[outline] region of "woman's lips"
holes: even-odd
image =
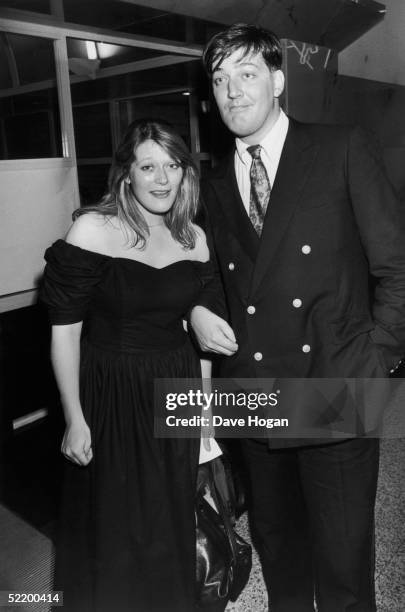
[[[171,192],[171,190],[166,190],[162,191],[151,191],[150,193],[155,197],[162,199],[168,197]]]

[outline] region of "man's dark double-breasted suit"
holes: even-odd
[[[203,194],[225,296],[229,321],[235,333],[239,347],[237,354],[221,359],[220,372],[221,377],[367,378],[384,377],[397,367],[405,352],[405,233],[404,214],[387,179],[378,154],[359,129],[347,127],[306,125],[291,120],[271,194],[261,238],[255,232],[244,208],[236,183],[233,152],[203,184]],[[369,612],[374,609],[372,590],[372,519],[379,450],[375,441],[362,440],[309,447],[297,440],[284,445],[289,448],[280,452],[280,441],[269,451],[266,445],[251,441],[247,453],[253,492],[253,517],[256,524],[265,578],[269,588],[275,611],[312,610],[312,581],[304,582],[303,573],[312,566],[311,555],[319,558],[313,563],[320,586],[316,587],[319,610]],[[281,513],[284,521],[293,521],[291,507],[297,497],[284,491],[295,486],[308,511],[312,553],[305,554],[306,543],[290,530],[290,542],[285,524],[278,529]],[[220,314],[217,294],[213,283],[199,303]],[[370,461],[355,465],[359,443]],[[273,467],[264,467],[265,454],[273,453]],[[296,484],[282,461],[298,473]],[[331,492],[334,480],[342,483],[341,489]],[[362,555],[364,576],[357,576]]]
[[[386,376],[405,353],[405,251],[404,216],[374,150],[359,130],[332,126],[310,126],[290,120],[290,125],[270,199],[261,239],[257,235],[247,216],[237,188],[232,155],[218,168],[203,186],[203,197],[208,213],[228,306],[230,323],[236,333],[239,349],[235,356],[223,360],[220,373],[225,376],[268,377],[363,377]],[[376,280],[376,290],[370,287],[369,272]]]

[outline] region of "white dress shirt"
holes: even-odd
[[[281,109],[279,116],[276,122],[265,136],[262,141],[254,144],[260,144],[262,148],[261,153],[261,158],[266,169],[270,182],[271,186],[273,186],[289,125],[289,119]],[[250,195],[250,170],[252,158],[247,149],[250,145],[246,144],[241,139],[236,138],[236,146],[234,162],[237,183],[244,206],[249,215]]]

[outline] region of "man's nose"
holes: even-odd
[[[168,177],[165,168],[162,167],[157,169],[155,177],[155,182],[157,182],[159,184],[167,184],[168,180]]]
[[[242,93],[240,85],[236,79],[229,79],[228,84],[228,96],[231,98],[236,98],[241,97]]]

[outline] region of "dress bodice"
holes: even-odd
[[[182,321],[197,298],[204,285],[212,276],[212,264],[188,259],[177,261],[162,268],[156,268],[136,260],[125,258],[116,258],[79,248],[59,239],[46,251],[45,258],[47,262],[40,297],[48,306],[52,324],[69,324],[83,320],[86,339],[94,344],[121,351],[174,348],[186,341]]]

